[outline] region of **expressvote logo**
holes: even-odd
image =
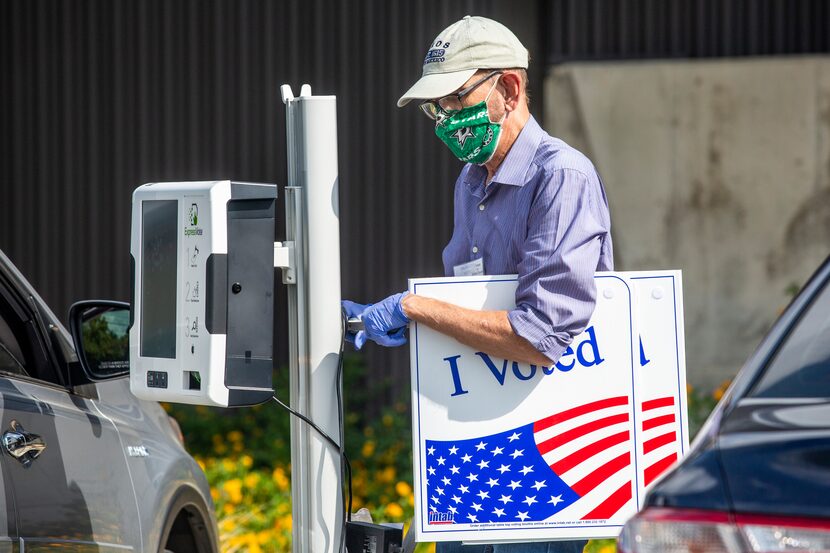
[[[199,236],[203,235],[203,229],[198,227],[198,212],[199,214],[198,204],[192,203],[188,211],[186,224],[192,228],[185,228],[184,233],[185,236]]]
[[[546,377],[557,371],[568,372],[578,367],[588,368],[602,364],[606,360],[602,356],[595,328],[591,326],[584,331],[585,338],[578,344],[567,348],[557,363],[549,367],[521,364],[515,361],[501,360],[499,364],[484,352],[476,352],[474,358],[463,359],[464,366],[476,371],[480,370],[482,365],[488,369],[490,374],[498,385],[504,386],[508,379],[516,379],[520,381],[527,381],[532,380],[540,370]],[[453,386],[452,397],[470,393],[464,388],[462,365],[462,354],[442,358],[451,372]]]

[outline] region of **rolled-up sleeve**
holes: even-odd
[[[593,313],[596,301],[594,278],[602,248],[602,237],[608,233],[610,224],[600,181],[596,174],[589,175],[575,169],[556,169],[539,187],[528,215],[527,232],[521,260],[518,265],[518,286],[516,294],[516,308],[508,313],[508,318],[515,333],[527,340],[554,364],[577,336],[585,329]]]

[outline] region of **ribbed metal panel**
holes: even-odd
[[[830,52],[830,3],[825,0],[551,0],[540,4],[543,10],[544,48],[548,63],[581,60],[603,60],[649,58],[678,58],[753,56]]]

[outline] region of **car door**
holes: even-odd
[[[9,484],[8,468],[5,462],[5,458],[0,458],[0,553],[19,552],[19,544],[16,527],[16,516],[14,505],[13,489]],[[5,380],[7,375],[20,374],[24,369],[21,361],[22,357],[17,341],[0,312],[0,381]]]
[[[112,422],[99,411],[95,401],[95,386],[86,386],[86,396],[73,392],[64,386],[55,355],[47,342],[36,299],[15,288],[0,275],[0,320],[15,342],[7,353],[16,359],[16,372],[8,371],[0,375],[0,430],[6,488],[11,488],[17,517],[16,534],[25,553],[58,549],[73,552],[120,552],[140,549],[140,540],[136,526],[138,515],[137,503],[120,438]]]

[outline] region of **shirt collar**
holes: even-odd
[[[532,163],[540,143],[545,135],[545,131],[541,128],[533,116],[531,116],[521,131],[494,175],[493,182],[516,186],[522,186],[531,179],[537,169]],[[487,173],[485,166],[470,165],[465,179],[468,186],[474,187],[483,183]]]

